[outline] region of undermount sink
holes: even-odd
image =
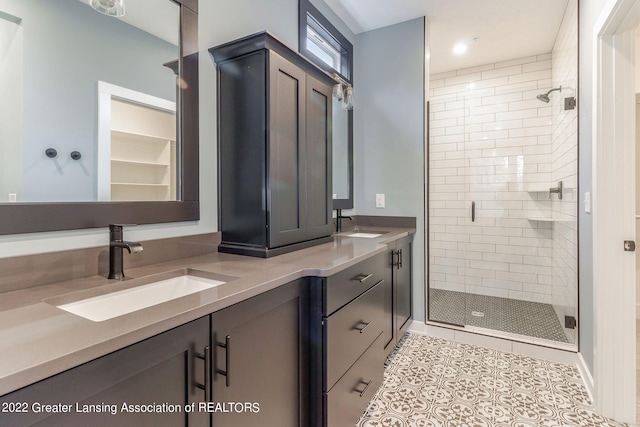
[[[135,286],[72,302],[60,304],[53,303],[56,307],[95,322],[99,322],[107,320],[185,296],[209,289],[227,283],[224,281],[200,276],[187,269],[183,274],[173,277]]]
[[[357,230],[356,228],[356,231],[347,233],[345,235],[346,237],[369,238],[374,238],[379,237],[384,234],[388,233],[388,231],[370,230]]]
[[[381,236],[382,234],[377,233],[357,232],[355,233],[348,234],[348,237],[371,238],[373,238]]]

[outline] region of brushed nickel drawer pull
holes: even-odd
[[[361,321],[356,324],[356,325],[353,329],[356,330],[358,330],[361,335],[365,330],[366,330],[369,325],[373,323],[372,321],[368,322]],[[362,324],[365,326],[363,327],[358,327],[357,325],[360,325]]]
[[[359,281],[361,283],[373,276],[373,274],[367,274],[369,275],[362,274],[360,274],[351,279],[351,280],[355,281]]]
[[[370,380],[367,382],[360,380],[356,386],[357,387],[354,387],[353,391],[358,392],[360,397],[363,397],[364,393],[365,394],[372,382],[372,380]],[[357,386],[361,384],[365,384],[365,386],[363,390],[358,390]]]

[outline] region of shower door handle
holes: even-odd
[[[471,218],[472,222],[475,222],[475,205],[476,205],[474,200],[471,205]]]

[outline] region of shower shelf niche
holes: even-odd
[[[529,217],[526,219],[530,221],[545,222],[556,222],[557,220],[553,218],[543,217]]]

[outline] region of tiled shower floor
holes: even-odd
[[[552,306],[547,304],[451,291],[429,288],[429,320],[459,325],[467,325],[566,343],[568,342],[567,338]],[[474,316],[473,313],[477,314],[482,313],[484,317]]]
[[[576,367],[466,344],[457,343],[437,338],[406,333],[401,343],[387,359],[383,384],[372,399],[367,411],[358,422],[357,427],[530,427],[618,427],[627,425],[603,417],[594,412]]]

